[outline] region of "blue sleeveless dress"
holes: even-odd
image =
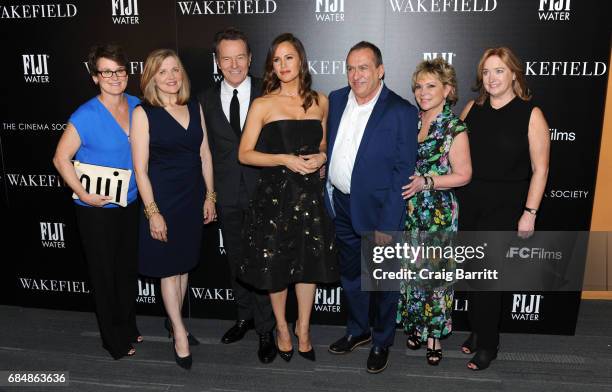
[[[196,101],[189,101],[188,106],[190,120],[186,130],[162,107],[155,107],[145,103],[141,105],[147,116],[149,124],[149,154],[148,173],[151,183],[155,201],[166,222],[168,230],[168,243],[154,240],[150,234],[149,223],[141,211],[139,254],[139,270],[142,275],[153,277],[166,277],[188,272],[199,263],[203,221],[203,208],[205,192],[200,154],[200,148],[203,138],[199,106]]]

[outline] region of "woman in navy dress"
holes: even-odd
[[[126,56],[120,47],[111,44],[93,47],[88,57],[88,67],[94,83],[99,87],[100,93],[80,106],[71,116],[57,147],[53,162],[63,179],[79,198],[75,200],[76,216],[81,240],[86,258],[100,332],[104,348],[116,359],[135,354],[133,342],[142,342],[142,337],[138,331],[134,311],[137,286],[137,260],[138,206],[136,183],[132,174],[129,182],[126,208],[112,203],[111,197],[87,192],[78,178],[71,160],[74,158],[82,163],[131,170],[133,166],[129,139],[131,115],[140,99],[125,93],[128,77]]]
[[[310,339],[309,326],[316,284],[338,281],[339,275],[334,251],[332,226],[324,207],[323,184],[318,171],[326,160],[326,145],[325,130],[328,108],[328,98],[311,89],[311,79],[305,52],[301,42],[291,34],[282,34],[273,41],[267,56],[263,96],[255,100],[251,106],[239,148],[239,160],[244,164],[263,167],[245,224],[245,259],[241,267],[240,278],[256,288],[269,291],[277,326],[277,343],[280,356],[286,361],[290,360],[294,351],[285,314],[287,287],[294,283],[298,304],[298,318],[292,331],[298,338],[298,354],[314,362],[315,356]]]
[[[139,268],[142,275],[161,278],[162,297],[169,320],[168,329],[173,333],[175,360],[182,368],[190,369],[192,360],[188,344],[197,344],[197,340],[188,334],[182,319],[181,312],[188,282],[188,272],[197,266],[200,256],[202,225],[211,222],[215,217],[212,160],[205,132],[204,120],[199,103],[189,98],[190,88],[189,81],[183,66],[175,52],[167,49],[159,49],[151,53],[146,60],[141,81],[144,103],[134,111],[132,138],[132,147],[136,177],[144,207],[140,228]]]

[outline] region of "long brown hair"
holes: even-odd
[[[161,67],[162,63],[166,58],[171,57],[175,58],[182,74],[182,84],[177,95],[177,99],[176,104],[183,105],[189,101],[190,97],[190,82],[188,76],[182,63],[176,52],[170,49],[157,49],[149,54],[145,62],[143,73],[141,77],[140,85],[144,100],[150,105],[155,106],[163,107],[164,103],[158,94],[158,90],[155,84],[154,77]]]
[[[498,56],[515,76],[515,80],[513,80],[512,85],[514,93],[522,100],[527,101],[532,97],[526,83],[523,66],[522,66],[520,61],[510,48],[506,47],[494,47],[486,50],[480,59],[477,70],[476,84],[473,88],[473,90],[478,92],[479,96],[476,100],[477,104],[482,105],[488,97],[489,95],[484,86],[482,75],[485,61],[492,56]]]
[[[265,64],[265,71],[263,83],[263,94],[266,95],[279,88],[280,88],[280,81],[274,72],[273,63],[273,59],[277,48],[281,43],[286,42],[290,43],[296,50],[300,59],[299,82],[299,94],[303,101],[302,106],[305,112],[312,106],[313,102],[319,105],[317,92],[311,89],[312,81],[312,77],[309,71],[308,63],[304,47],[300,40],[291,33],[283,33],[274,39],[268,51]]]

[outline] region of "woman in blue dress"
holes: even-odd
[[[198,344],[197,340],[187,331],[182,319],[182,307],[188,284],[188,272],[196,267],[200,256],[202,225],[211,222],[216,216],[214,204],[216,200],[213,182],[212,159],[205,131],[204,118],[200,107],[196,100],[191,100],[189,79],[180,60],[174,51],[167,49],[160,49],[152,52],[146,60],[141,81],[144,103],[134,111],[132,140],[135,174],[144,208],[140,228],[139,269],[142,275],[161,278],[162,297],[169,321],[166,326],[173,335],[173,347],[175,359],[178,365],[186,369],[191,368],[192,360],[189,345]]]
[[[125,93],[128,78],[126,57],[122,49],[114,44],[93,47],[88,57],[88,67],[94,83],[99,87],[100,93],[79,107],[71,116],[57,147],[53,162],[61,176],[77,197],[75,201],[76,215],[80,236],[88,266],[97,319],[104,348],[116,359],[136,354],[132,343],[140,343],[142,339],[136,325],[134,309],[137,290],[137,254],[138,206],[136,182],[132,174],[127,189],[127,207],[121,207],[113,202],[115,198],[88,192],[78,176],[71,160],[75,159],[86,164],[129,170],[133,169],[129,140],[131,115],[140,99]]]

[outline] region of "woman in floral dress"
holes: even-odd
[[[403,197],[407,200],[407,217],[405,228],[409,234],[457,231],[459,207],[453,189],[466,184],[471,180],[471,164],[466,125],[452,112],[451,107],[458,100],[455,69],[441,58],[420,62],[412,77],[412,87],[416,101],[420,108],[417,163],[414,176],[410,177],[411,182],[404,187]],[[452,321],[451,316],[453,300],[453,286],[427,287],[402,281],[397,320],[408,334],[407,347],[415,350],[420,348],[423,342],[427,342],[427,362],[431,365],[438,365],[442,357],[440,339],[447,337],[452,332]]]

